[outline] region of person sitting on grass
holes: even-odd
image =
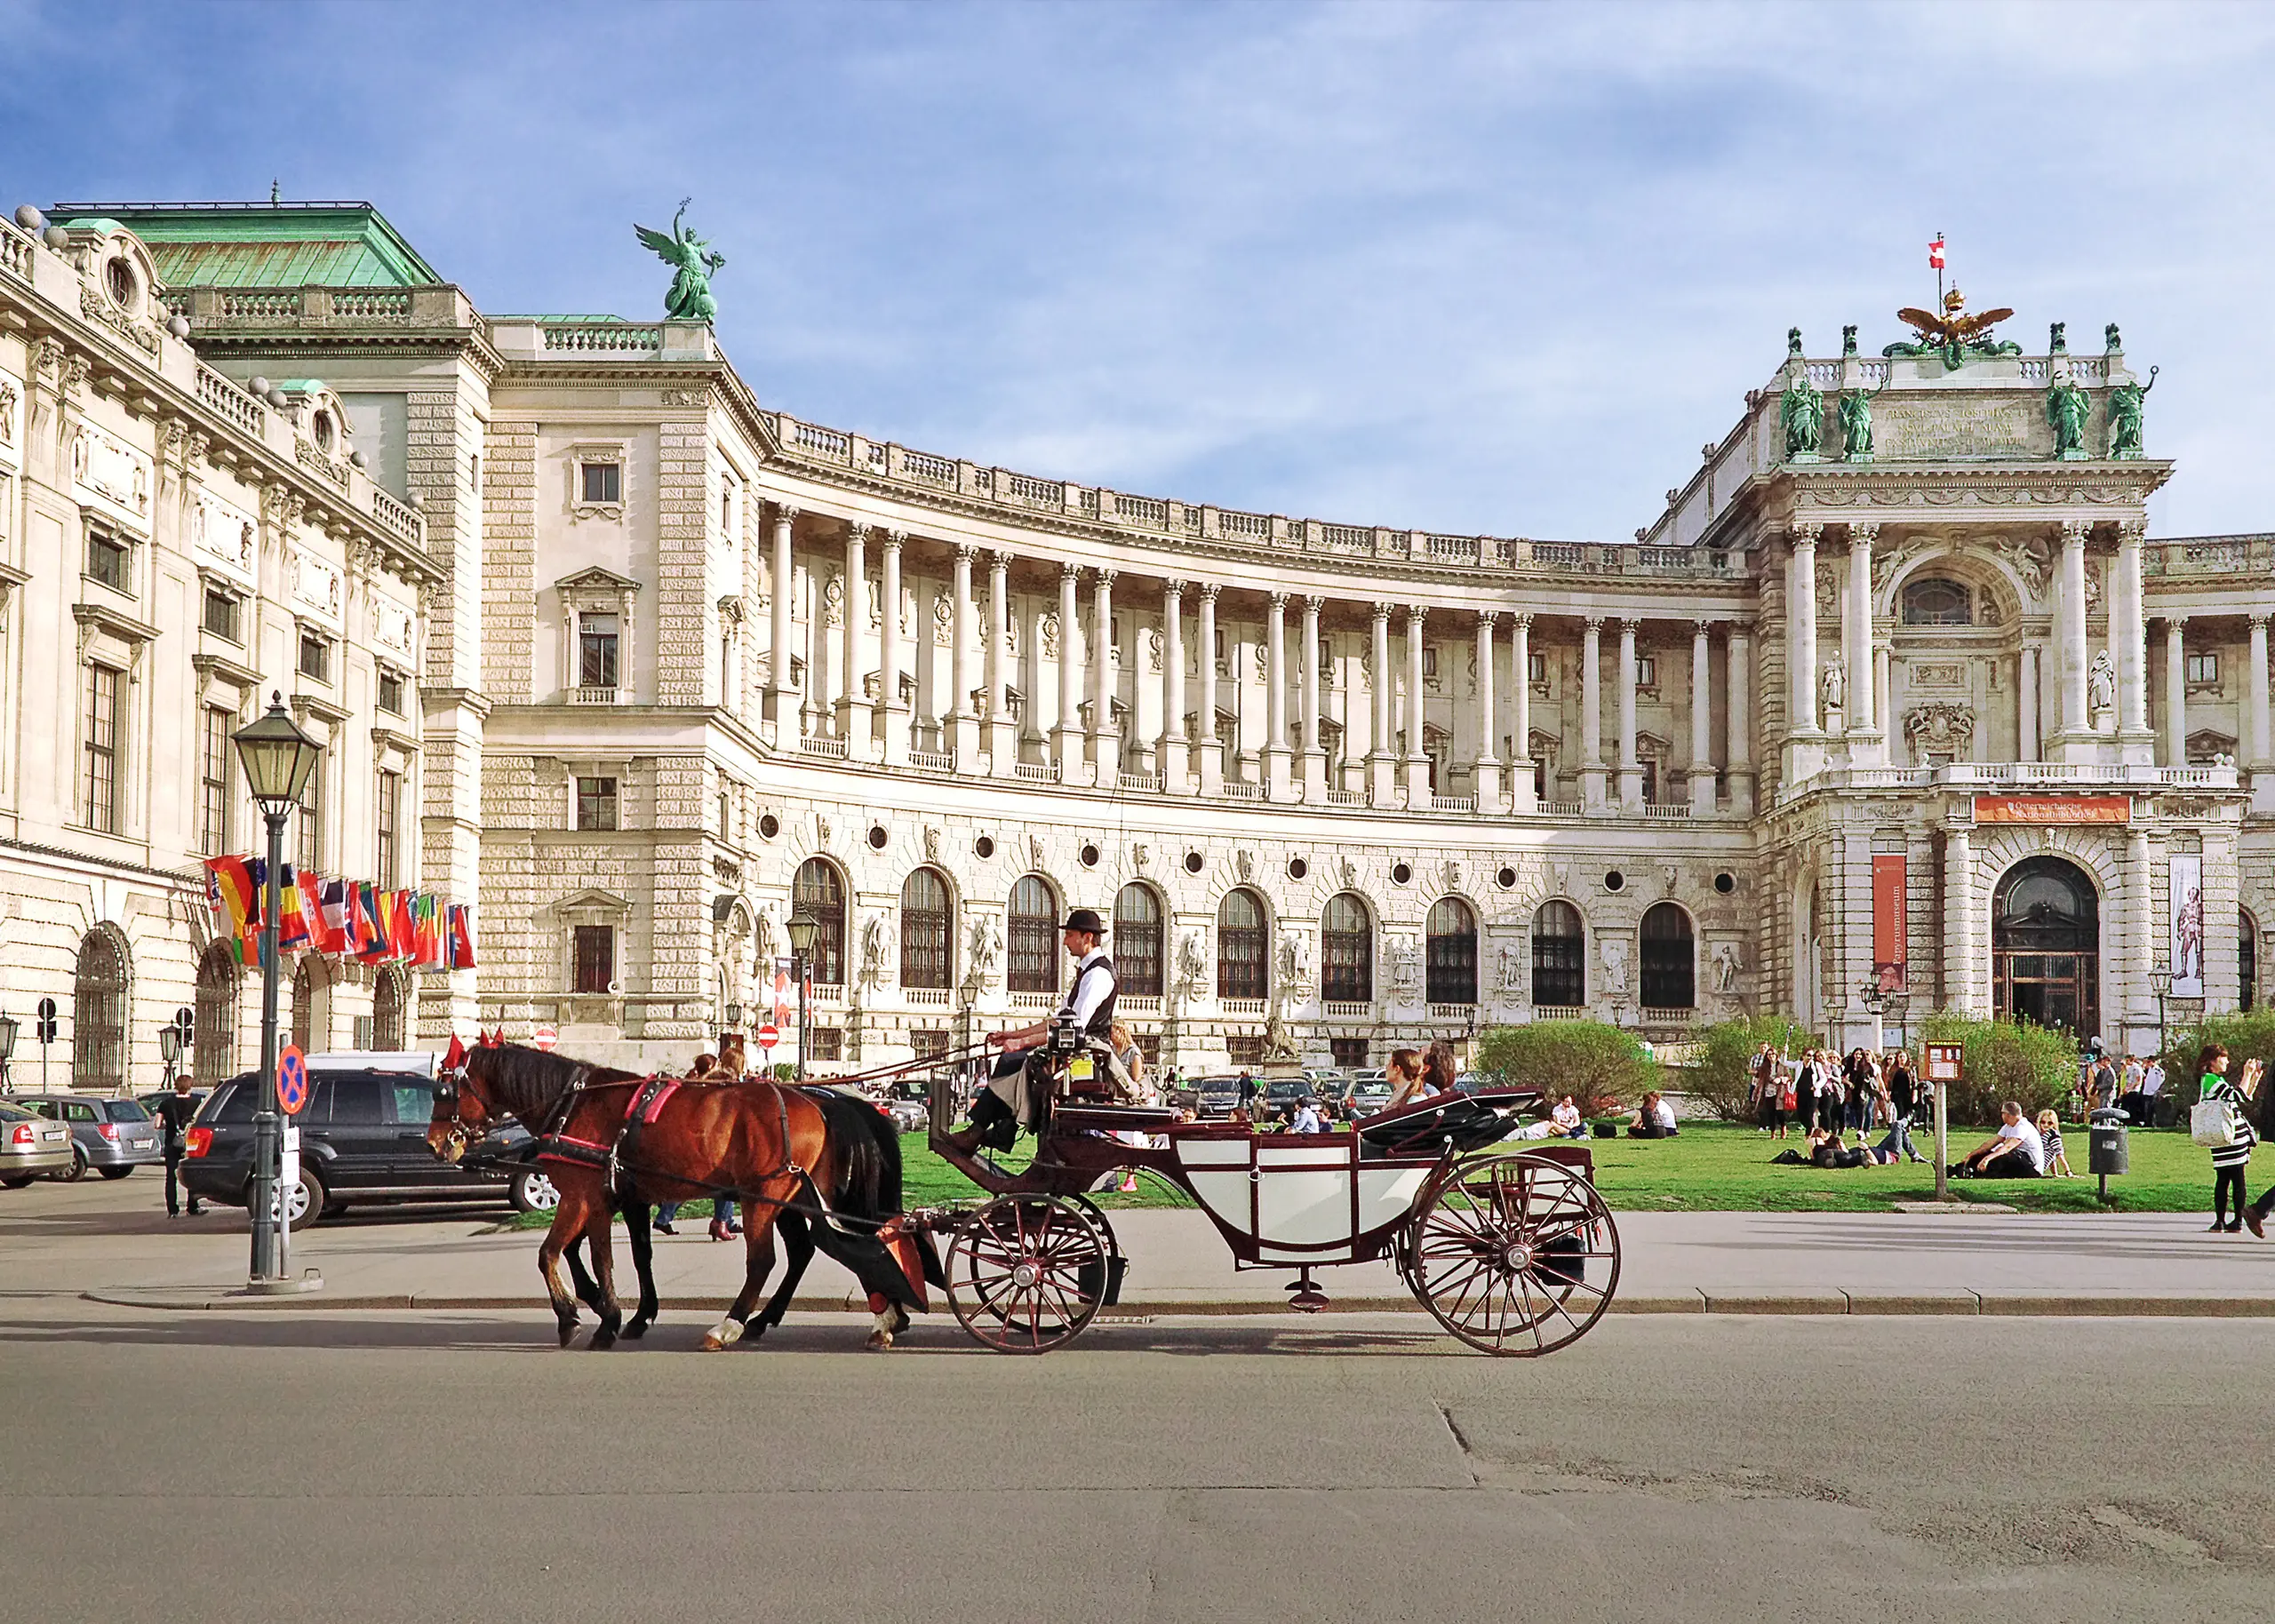
[[[2058,1116],[2050,1108],[2039,1112],[2035,1122],[2042,1144],[2045,1173],[2048,1176],[2071,1177],[2076,1176],[2066,1158],[2058,1126]]]
[[[1631,1137],[1654,1139],[1677,1136],[1679,1130],[1672,1108],[1657,1090],[1646,1092],[1640,1108],[1631,1118],[1628,1132]]]
[[[1583,1118],[1572,1095],[1567,1094],[1561,1098],[1551,1112],[1550,1120],[1557,1136],[1578,1137],[1584,1134]]]
[[[1950,1171],[1952,1176],[1993,1178],[2039,1178],[2045,1174],[2045,1145],[2036,1127],[2024,1118],[2020,1103],[2010,1099],[2001,1105],[2002,1126],[1991,1137],[1979,1145]]]

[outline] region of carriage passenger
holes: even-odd
[[[988,1082],[974,1099],[967,1127],[947,1135],[950,1143],[967,1156],[984,1147],[1002,1150],[1010,1149],[1020,1128],[1034,1126],[1035,1115],[1027,1090],[1026,1067],[1033,1050],[1047,1038],[1055,1020],[1070,1016],[1086,1038],[1109,1042],[1118,996],[1114,969],[1101,943],[1106,931],[1098,913],[1087,908],[1073,910],[1062,927],[1062,945],[1076,961],[1074,978],[1058,1011],[1049,1020],[988,1034],[986,1043],[1003,1051],[992,1068]]]

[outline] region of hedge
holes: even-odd
[[[1632,1032],[1607,1023],[1589,1021],[1549,1021],[1488,1027],[1476,1040],[1475,1070],[1500,1076],[1514,1086],[1539,1089],[1552,1102],[1569,1093],[1584,1116],[1591,1118],[1638,1102],[1644,1092],[1659,1087],[1660,1069]]]

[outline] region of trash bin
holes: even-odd
[[[2125,1115],[2119,1111],[2105,1109],[2092,1111],[2089,1122],[2089,1174],[2102,1175],[2124,1175],[2129,1172],[2129,1150]]]

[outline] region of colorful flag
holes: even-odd
[[[450,928],[449,968],[454,970],[471,969],[477,967],[471,929],[470,909],[466,905],[452,905],[449,912]]]
[[[1940,271],[1945,267],[1944,239],[1940,232],[1928,246],[1928,256],[1930,267]]]
[[[446,968],[445,951],[438,914],[438,901],[432,894],[414,893],[412,906],[415,964],[421,969]]]
[[[387,956],[388,943],[378,888],[368,882],[359,882],[354,887],[350,926],[350,943],[355,957],[367,963],[382,961]]]
[[[294,883],[298,892],[299,911],[307,934],[305,947],[320,952],[323,929],[323,879],[317,872],[295,870]]]
[[[258,921],[259,912],[259,886],[254,872],[259,865],[259,861],[233,856],[207,859],[208,896],[225,912],[233,934],[243,935]]]
[[[348,924],[353,882],[334,879],[322,883],[320,924],[316,935],[316,950],[326,956],[344,956],[350,949]]]
[[[408,962],[416,959],[416,935],[411,904],[411,893],[397,890],[387,894],[390,957]]]

